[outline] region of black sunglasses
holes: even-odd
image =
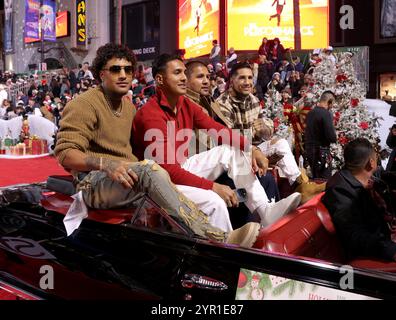
[[[134,72],[133,66],[125,66],[113,65],[108,68],[104,68],[103,70],[107,70],[111,73],[114,74],[118,74],[120,73],[123,68],[125,72],[125,74],[130,75]]]

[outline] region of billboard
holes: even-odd
[[[285,48],[294,48],[294,35],[295,25],[300,24],[301,38],[301,49],[310,49],[327,47],[329,43],[329,27],[328,0],[229,0],[227,1],[228,39],[228,47],[233,47],[237,50],[257,50],[262,41],[262,38],[267,37],[268,39],[279,38]],[[294,4],[299,6],[295,11],[300,13],[295,15]]]
[[[14,41],[13,43],[14,35],[14,30],[13,26],[14,22],[13,3],[13,0],[4,0],[4,11],[5,15],[4,24],[4,50],[5,54],[9,54],[14,52]]]
[[[76,22],[77,42],[77,45],[86,46],[87,34],[86,26],[87,22],[87,18],[86,13],[87,9],[86,4],[86,0],[77,0],[76,3],[76,13],[77,17]]]
[[[186,50],[185,58],[189,59],[195,57],[209,54],[212,48],[212,41],[219,38],[220,13],[219,6],[219,0],[178,0],[179,20],[179,48]]]
[[[34,16],[33,10],[28,16],[28,9],[26,10],[25,29],[25,43],[32,43],[40,41],[41,33],[39,27],[39,22],[34,22],[34,19],[30,19],[32,15]],[[58,38],[70,36],[70,13],[67,11],[57,12],[56,21],[56,38]],[[36,2],[33,0],[27,0],[30,2]]]

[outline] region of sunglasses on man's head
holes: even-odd
[[[132,74],[134,70],[133,71],[133,66],[124,66],[114,65],[107,68],[102,69],[105,70],[106,70],[113,74],[118,74],[120,73],[123,68],[125,72],[125,74],[130,75]]]

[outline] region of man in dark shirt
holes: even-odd
[[[305,146],[307,159],[311,168],[313,177],[314,178],[328,179],[331,175],[331,165],[330,144],[337,142],[337,137],[333,122],[333,118],[329,110],[332,108],[335,98],[334,94],[330,91],[325,91],[322,95],[319,103],[313,110],[309,112],[306,120],[305,139]]]
[[[362,138],[358,138],[347,145],[344,152],[345,164],[345,168],[337,173],[328,181],[326,192],[322,199],[323,204],[327,207],[332,217],[337,232],[349,258],[361,256],[372,257],[393,261],[396,261],[396,243],[392,241],[391,235],[391,231],[387,224],[385,217],[390,218],[385,209],[378,206],[377,201],[372,197],[373,192],[370,188],[372,175],[377,169],[377,160],[375,150],[368,140]]]

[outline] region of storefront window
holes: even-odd
[[[384,74],[380,74],[380,97],[382,100],[389,101],[396,101],[396,73],[388,73]]]

